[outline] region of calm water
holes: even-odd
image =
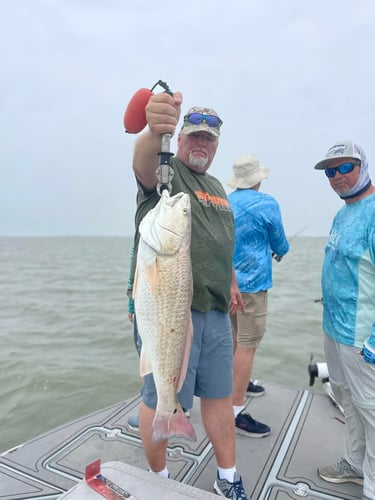
[[[48,238],[11,238],[1,237],[0,242],[0,451],[4,451],[35,436],[73,419],[131,396],[139,391],[138,358],[133,344],[132,327],[127,318],[127,303],[126,290],[131,238],[72,237]],[[312,352],[317,360],[322,360],[321,305],[315,301],[320,298],[320,272],[326,238],[298,237],[292,240],[290,253],[279,263],[274,262],[274,285],[269,294],[269,312],[266,335],[255,359],[254,377],[273,382],[304,388],[308,387],[307,365]]]

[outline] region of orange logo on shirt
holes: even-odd
[[[196,189],[195,194],[199,202],[203,204],[207,207],[212,206],[217,209],[229,211],[231,210],[230,205],[227,199],[215,195],[211,195],[207,192],[197,190]]]

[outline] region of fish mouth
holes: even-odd
[[[171,256],[177,253],[182,247],[184,248],[187,241],[190,241],[191,229],[191,204],[190,197],[187,193],[179,192],[172,197],[166,189],[161,192],[161,199],[154,209],[150,210],[142,220],[140,224],[140,233],[145,244],[159,255]]]
[[[186,209],[187,208],[189,208],[190,204],[190,197],[187,193],[183,192],[180,192],[172,196],[171,197],[167,190],[162,191],[162,195],[165,199],[166,203],[170,206],[173,207],[178,203],[182,200],[181,199],[185,198]]]
[[[182,192],[180,192],[171,197],[169,194],[165,189],[162,193],[165,199],[166,204],[171,208],[173,208],[178,204],[180,204],[182,208],[181,207],[181,212],[185,215],[187,216],[189,214],[191,206],[190,196],[186,193]],[[168,229],[168,228],[162,225],[160,226],[166,229]]]
[[[149,232],[143,235],[144,241],[159,254],[164,255],[174,255],[184,244],[187,236],[190,232],[190,210],[191,204],[190,197],[187,193],[181,192],[171,196],[167,190],[163,190],[161,194],[162,199],[162,203],[159,214],[155,221],[155,225],[149,227]]]

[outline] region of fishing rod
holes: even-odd
[[[306,225],[301,228],[296,232],[289,238],[289,242],[290,242],[298,236],[308,228],[308,226]]]
[[[147,126],[146,107],[150,98],[154,94],[153,90],[158,86],[162,87],[167,94],[174,95],[165,81],[159,80],[151,89],[143,88],[139,89],[132,97],[125,111],[123,121],[125,132],[135,134],[140,132]],[[160,197],[163,190],[167,189],[170,195],[172,188],[171,181],[175,172],[171,166],[171,158],[174,154],[170,150],[171,134],[166,133],[161,135],[161,149],[159,153],[159,166],[156,170],[156,176],[158,180],[157,187],[157,191]]]
[[[300,234],[307,229],[308,226],[304,226],[295,233],[288,239],[289,243]],[[279,255],[275,254],[277,253],[272,253],[272,258],[273,258],[278,262],[280,262],[281,261],[283,257]]]

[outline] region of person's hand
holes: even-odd
[[[283,257],[279,255],[275,254],[277,253],[272,253],[272,257],[278,262],[280,262],[281,261]]]
[[[234,284],[232,283],[230,295],[230,312],[231,314],[235,314],[240,310],[243,314],[245,311],[244,304],[241,293],[240,292],[237,283]]]
[[[232,266],[232,271],[230,291],[230,301],[229,306],[231,315],[232,314],[236,314],[239,308],[244,314],[245,310],[245,309],[241,293],[238,286],[235,271],[233,267]]]
[[[375,364],[375,348],[366,340],[363,346],[361,353],[365,362],[372,364]]]
[[[171,96],[167,91],[151,96],[145,109],[147,122],[151,133],[156,135],[169,134],[174,135],[180,116],[182,100],[182,95],[180,92],[176,92]]]
[[[134,299],[132,297],[132,295],[128,295],[128,318],[131,323],[135,322],[134,321],[135,311],[134,303]],[[132,293],[129,289],[127,294],[131,294]]]

